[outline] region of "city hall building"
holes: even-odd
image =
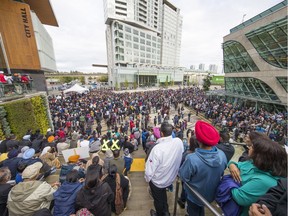
[[[16,73],[25,74],[29,74],[33,79],[34,87],[40,91],[46,90],[46,83],[44,75],[44,72],[49,71],[56,71],[56,64],[52,40],[43,25],[58,26],[58,24],[49,0],[43,0],[39,1],[31,0],[0,0],[0,69],[7,75]]]
[[[124,83],[135,84],[139,86],[150,86],[162,84],[166,82],[182,83],[183,79],[183,68],[179,67],[180,50],[181,46],[182,22],[182,17],[179,9],[167,0],[104,0],[104,12],[106,28],[106,39],[109,85],[121,87]]]
[[[269,109],[279,110],[283,110],[287,109],[287,24],[287,0],[285,0],[237,26],[230,30],[230,34],[224,37],[223,49],[225,80],[225,95],[230,97],[235,101],[253,104],[257,107],[265,107]]]

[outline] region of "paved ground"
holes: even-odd
[[[154,208],[153,199],[149,195],[147,191],[147,184],[144,179],[144,171],[140,172],[130,172],[129,176],[132,186],[132,192],[130,198],[127,205],[127,209],[120,215],[125,216],[145,216],[150,215],[149,212],[151,208]],[[168,196],[168,200],[169,208],[171,215],[172,215],[174,207],[175,195],[175,181],[174,184],[174,192],[167,192]],[[197,120],[201,119],[205,120],[202,115],[196,116],[192,110],[191,122],[188,123],[188,128],[193,128]],[[145,158],[145,153],[140,146],[139,150],[133,153],[133,158]],[[238,161],[238,157],[242,154],[242,147],[238,146],[235,146],[235,154],[232,159]],[[47,180],[50,183],[54,182],[59,179],[59,171],[54,174],[54,175],[49,177]],[[179,208],[177,204],[177,211],[175,215],[180,216],[185,216],[185,210]],[[103,133],[107,130],[106,124],[102,121]],[[189,111],[186,107],[184,113],[184,118],[187,119],[187,115]],[[176,114],[176,110],[172,108],[171,113],[171,118]],[[209,210],[206,210],[206,215],[208,216],[213,215]],[[222,211],[217,207],[215,203],[211,203],[216,209],[220,212]],[[156,113],[152,113],[151,116],[151,122],[156,114]],[[104,155],[101,156],[104,158]],[[183,134],[186,135],[186,133]],[[181,191],[181,185],[180,188]]]

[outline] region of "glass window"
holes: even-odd
[[[139,38],[134,36],[133,39],[134,42],[139,42]]]
[[[133,34],[138,35],[139,35],[139,31],[134,29],[133,30]]]
[[[141,44],[145,44],[145,39],[142,39],[141,37],[140,42]]]
[[[131,33],[131,28],[127,26],[125,26],[125,31]]]
[[[236,72],[244,72],[259,71],[258,67],[256,65],[246,50],[243,46],[243,45],[236,41],[228,41],[223,44],[224,62],[224,71],[225,73]]]
[[[132,40],[132,36],[128,34],[125,34],[125,39],[128,40]]]
[[[126,47],[131,48],[132,48],[132,43],[130,42],[126,42]]]
[[[281,102],[280,101],[278,97],[275,93],[267,84],[260,80],[255,78],[248,78],[240,77],[234,78],[226,77],[225,80],[225,90],[229,93],[237,95],[242,95],[246,97],[251,97],[251,99],[256,98],[264,100]]]
[[[276,77],[276,78],[281,85],[286,91],[287,93],[288,91],[288,78],[286,77]]]
[[[246,34],[246,35],[249,40],[253,45],[261,57],[268,63],[276,67],[281,68],[287,69],[287,17],[283,18],[266,26],[263,26]]]
[[[140,31],[140,36],[145,38],[145,33],[141,32]]]
[[[134,43],[133,46],[134,49],[139,49],[139,45]]]

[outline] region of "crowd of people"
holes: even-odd
[[[83,94],[73,94],[69,96],[49,96],[49,103],[54,129],[48,129],[46,134],[40,134],[39,129],[35,132],[28,130],[26,135],[20,141],[12,134],[0,143],[0,189],[1,193],[0,210],[5,215],[102,215],[121,214],[127,206],[131,189],[131,183],[129,178],[134,152],[140,149],[146,151],[145,179],[149,185],[154,202],[155,210],[151,208],[150,215],[170,215],[166,191],[172,187],[177,175],[182,179],[182,191],[177,203],[182,208],[187,207],[188,215],[204,215],[204,206],[191,192],[188,186],[195,188],[209,203],[217,198],[223,212],[231,210],[230,203],[223,202],[222,189],[229,190],[230,198],[239,211],[229,215],[248,215],[249,209],[252,216],[256,208],[260,213],[267,210],[262,206],[263,202],[272,212],[280,209],[265,201],[265,194],[287,177],[287,155],[283,147],[287,142],[287,118],[286,113],[269,112],[261,108],[242,107],[228,103],[223,100],[217,100],[206,97],[204,91],[196,87],[192,88],[159,90],[154,91],[115,93],[111,91],[96,90]],[[230,142],[230,134],[233,141],[242,142],[248,144],[238,162],[230,161],[235,151]],[[87,148],[91,157],[83,159],[76,152],[64,163],[63,158],[63,150],[79,148]],[[203,113],[207,119],[211,119],[212,125],[198,120],[193,128],[187,127],[193,113]],[[49,184],[44,180],[58,169],[60,170],[59,182]],[[229,177],[222,177],[226,168],[232,173]],[[233,182],[233,187],[225,188]],[[255,174],[263,176],[258,179]],[[220,134],[216,129],[221,130]]]

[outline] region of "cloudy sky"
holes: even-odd
[[[242,22],[243,16],[245,20],[249,19],[267,9],[282,1],[282,0],[204,0],[171,0],[181,11],[183,17],[182,44],[180,60],[180,65],[188,68],[192,65],[199,66],[200,63],[204,63],[207,70],[210,63],[218,65],[218,72],[222,72],[222,63],[223,59],[221,45],[223,41],[223,36],[229,34],[229,30]],[[104,70],[92,67],[92,63],[107,64],[104,16],[103,4],[103,0],[50,0],[58,21],[59,27],[45,26],[53,40],[54,47],[58,71],[67,71],[76,70],[84,72],[96,72]]]

